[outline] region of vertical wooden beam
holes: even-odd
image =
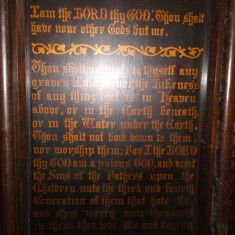
[[[199,201],[204,202],[199,205],[200,214],[199,217],[200,225],[199,230],[201,234],[210,234],[223,235],[227,234],[229,191],[229,180],[232,133],[233,116],[233,111],[234,103],[233,99],[234,93],[234,82],[232,78],[234,75],[234,17],[235,13],[234,0],[211,0],[211,21],[209,58],[208,82],[206,114],[205,122],[208,127],[202,141],[202,152],[200,178],[200,196]]]
[[[17,233],[16,218],[16,195],[15,172],[15,152],[14,129],[14,109],[13,100],[14,94],[13,89],[12,56],[12,40],[10,31],[11,29],[11,14],[12,0],[0,0],[0,25],[0,94],[0,125],[1,129],[0,136],[0,204],[1,224],[2,222],[1,233],[3,235],[14,235]]]
[[[214,215],[212,216],[213,205],[212,203],[214,187],[214,178],[216,157],[217,141],[217,126],[219,118],[219,108],[220,86],[221,65],[222,57],[223,38],[224,28],[224,20],[224,12],[225,0],[211,0],[210,29],[210,37],[208,61],[207,92],[206,100],[205,117],[205,121],[204,126],[207,128],[202,137],[200,168],[199,197],[199,234],[207,235],[210,234],[214,234],[213,221]]]
[[[229,198],[230,180],[231,166],[233,126],[234,116],[235,118],[234,112],[235,98],[234,100],[235,92],[235,68],[234,64],[235,54],[235,10],[235,0],[227,0],[225,6],[224,13],[225,11],[224,21],[220,23],[223,24],[224,32],[223,36],[222,59],[220,67],[221,67],[221,72],[220,76],[221,84],[220,88],[221,92],[220,107],[220,117],[217,128],[218,134],[217,158],[215,175],[216,177],[214,195],[215,193],[214,202],[214,206],[212,215],[214,214],[216,219],[214,220],[215,226],[215,235],[223,235],[227,234],[228,230],[228,222]]]
[[[14,127],[15,141],[15,153],[16,157],[15,161],[16,167],[16,183],[17,211],[17,234],[21,235],[27,235],[29,231],[30,226],[28,220],[28,177],[29,172],[28,165],[28,157],[27,152],[28,150],[26,132],[26,127],[27,123],[26,118],[26,83],[25,60],[25,8],[26,0],[13,0],[12,5],[12,26],[11,30],[12,40],[12,48],[13,52],[12,59],[13,84],[14,96],[14,113],[15,123]]]

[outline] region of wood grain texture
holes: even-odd
[[[232,137],[234,114],[234,106],[235,84],[234,77],[235,73],[234,64],[235,51],[234,42],[235,16],[235,5],[233,0],[228,0],[225,4],[225,10],[223,44],[223,49],[221,67],[221,73],[220,78],[221,82],[220,91],[221,91],[220,98],[220,110],[219,123],[217,128],[218,134],[217,154],[216,155],[217,159],[216,166],[217,167],[215,175],[217,176],[215,187],[215,193],[213,213],[215,216],[215,234],[220,235],[227,234],[228,230],[228,222],[229,198],[231,166],[232,146]]]
[[[17,230],[16,225],[16,193],[15,170],[15,151],[14,127],[13,92],[13,84],[12,61],[12,49],[11,44],[12,40],[10,31],[11,27],[11,12],[12,2],[7,0],[1,0],[0,3],[1,20],[0,39],[0,97],[1,101],[0,106],[0,119],[1,123],[0,142],[0,152],[1,150],[0,159],[0,187],[1,219],[2,225],[1,230],[1,234],[8,235],[15,235]]]

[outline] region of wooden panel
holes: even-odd
[[[198,226],[198,187],[200,156],[200,143],[205,106],[203,102],[206,95],[208,54],[209,5],[206,1],[185,3],[181,1],[172,3],[148,1],[126,2],[115,1],[111,4],[104,1],[74,3],[61,2],[55,5],[51,2],[39,1],[29,1],[27,7],[27,53],[28,81],[29,125],[31,145],[30,159],[31,169],[31,234],[44,234],[53,233],[68,234],[81,232],[87,234],[108,233],[134,233],[167,234],[172,233],[195,234]]]
[[[53,234],[158,234],[226,234],[228,229],[228,215],[230,215],[230,232],[233,233],[232,208],[233,194],[228,209],[229,171],[223,170],[230,167],[231,145],[233,94],[232,68],[233,54],[233,1],[204,0],[196,1],[117,1],[57,1],[5,1],[1,0],[1,96],[1,156],[1,218],[0,233],[5,235],[22,234],[34,235]]]

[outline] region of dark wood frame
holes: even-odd
[[[0,88],[1,102],[0,106],[1,112],[1,132],[0,136],[1,140],[0,146],[1,152],[0,164],[1,168],[0,173],[1,180],[0,187],[1,234],[28,234],[28,214],[27,169],[27,157],[26,124],[25,75],[25,49],[24,45],[25,41],[24,30],[25,24],[24,20],[25,4],[23,0],[9,0],[11,1],[0,0],[1,22],[0,48],[1,54],[0,64],[1,82]]]
[[[228,217],[230,174],[230,170],[232,151],[232,128],[234,116],[233,110],[235,90],[234,83],[234,46],[235,2],[232,0],[226,0],[216,1],[212,1],[211,14],[211,29],[209,55],[208,82],[206,117],[206,124],[207,130],[202,140],[202,147],[200,177],[200,213],[200,234],[210,234],[223,235],[227,234],[228,228]]]
[[[202,140],[202,147],[200,175],[199,211],[200,215],[199,222],[198,234],[202,235],[213,234],[221,235],[226,234],[228,218],[229,172],[230,167],[232,122],[234,117],[232,109],[234,106],[234,67],[234,42],[235,0],[212,0],[212,7],[211,28],[208,81],[208,88],[206,106],[206,118],[205,122],[207,130]],[[26,124],[26,101],[25,88],[26,84],[25,51],[25,21],[24,17],[25,13],[25,0],[0,0],[1,25],[0,34],[0,95],[1,99],[0,106],[0,123],[1,121],[0,143],[0,234],[5,235],[24,235],[29,234],[28,213],[27,170],[27,147]]]
[[[234,64],[235,54],[235,34],[234,36],[235,28],[235,1],[227,1],[221,2],[220,11],[220,16],[218,32],[223,32],[222,34],[218,34],[217,53],[215,75],[216,80],[220,81],[219,108],[217,126],[217,139],[215,157],[216,155],[214,175],[215,179],[213,195],[213,202],[212,215],[215,215],[212,219],[212,225],[217,235],[227,234],[228,227],[230,183],[232,148],[232,134],[235,115],[234,113],[235,101],[235,68]]]

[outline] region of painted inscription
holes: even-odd
[[[30,162],[32,170],[31,187],[31,230],[33,235],[62,234],[156,234],[195,234],[197,213],[197,190],[200,143],[200,128],[202,116],[200,89],[202,79],[204,54],[206,49],[206,43],[200,35],[206,33],[206,11],[202,4],[195,1],[186,5],[183,0],[172,3],[149,1],[145,4],[135,1],[112,3],[105,1],[88,1],[84,3],[63,1],[57,4],[44,1],[28,1],[28,65],[30,69],[29,84],[31,106],[30,125],[32,148]]]

